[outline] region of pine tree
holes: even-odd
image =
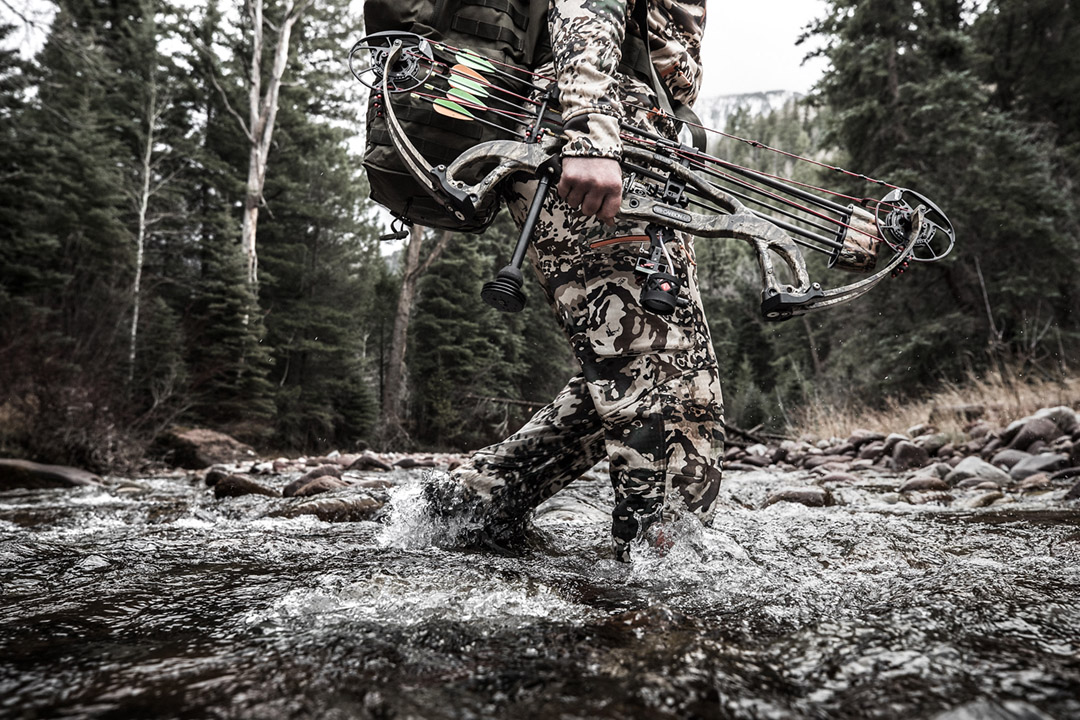
[[[1077,264],[1061,225],[1064,196],[1054,184],[1049,155],[1028,126],[991,108],[985,85],[974,75],[975,55],[961,1],[941,0],[931,3],[900,0],[834,0],[829,15],[815,27],[829,42],[824,51],[833,63],[819,87],[820,100],[831,108],[831,140],[843,149],[848,167],[920,191],[933,199],[951,217],[960,238],[957,250],[943,262],[920,266],[896,282],[876,288],[870,301],[831,314],[821,327],[832,348],[822,356],[837,390],[912,391],[1002,357],[1036,358],[1025,345],[1046,321],[1068,322],[1066,309],[1058,299],[1071,282]],[[981,346],[993,352],[970,351]]]

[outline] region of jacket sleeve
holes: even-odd
[[[567,142],[563,149],[563,156],[577,156],[621,158],[622,145],[619,135],[619,124],[624,116],[619,100],[617,69],[621,60],[621,51],[629,11],[628,0],[549,0],[549,25]]]

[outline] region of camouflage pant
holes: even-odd
[[[669,243],[674,267],[690,303],[665,318],[641,307],[637,260],[649,245],[643,226],[630,224],[609,228],[567,206],[554,191],[549,194],[528,255],[582,368],[552,402],[535,414],[525,426],[504,441],[478,451],[452,474],[453,479],[481,504],[484,523],[496,532],[512,532],[522,526],[530,511],[607,456],[616,500],[612,530],[616,557],[628,560],[630,544],[679,502],[706,523],[711,517],[721,478],[718,456],[722,447],[723,404],[717,367],[698,289],[691,240]],[[535,190],[535,183],[519,183],[509,192],[508,205],[520,225]]]

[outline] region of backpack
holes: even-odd
[[[524,68],[536,67],[550,60],[551,54],[546,21],[547,0],[365,0],[364,12],[367,35],[358,46],[377,33],[405,32],[467,48],[496,61]],[[369,97],[366,119],[366,144],[363,161],[368,177],[371,198],[386,208],[399,220],[434,228],[468,232],[482,232],[492,221],[496,212],[480,213],[472,221],[460,221],[443,208],[413,177],[398,156],[379,111],[383,99],[379,90],[373,90]],[[486,141],[505,138],[506,134],[481,123],[454,119],[436,113],[430,103],[403,92],[393,98],[395,112],[408,137],[432,166],[447,164],[468,148]]]

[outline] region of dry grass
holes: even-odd
[[[883,409],[875,410],[852,406],[838,407],[826,403],[804,406],[792,419],[792,433],[804,439],[843,438],[858,428],[887,433],[902,432],[916,425],[927,423],[954,437],[960,437],[973,420],[978,419],[1001,427],[1015,420],[1032,414],[1041,408],[1064,405],[1080,411],[1080,376],[1054,380],[1027,378],[1022,373],[1005,370],[970,378],[962,384],[946,386],[927,399],[913,400],[891,398]]]

